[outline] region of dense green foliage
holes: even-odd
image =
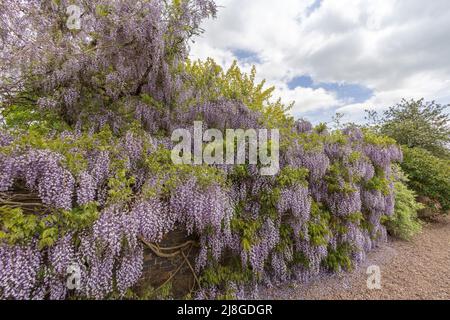
[[[408,185],[411,189],[415,190],[418,194],[439,202],[445,212],[450,209],[450,161],[446,159],[438,158],[428,151],[420,148],[410,148],[404,147],[403,150],[404,156],[404,160],[401,166],[409,178]]]
[[[416,197],[415,193],[407,188],[406,183],[408,182],[408,178],[404,174],[398,166],[394,166],[396,178],[394,184],[395,204],[395,208],[393,216],[388,218],[386,224],[389,233],[397,237],[405,240],[409,240],[421,230],[421,224],[418,219],[417,215],[417,211],[424,208],[424,206],[416,201]]]

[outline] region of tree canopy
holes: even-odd
[[[383,112],[380,118],[374,120],[378,126],[380,133],[394,138],[397,142],[410,148],[419,147],[427,150],[438,156],[449,156],[450,130],[450,105],[442,105],[433,101],[427,102],[423,99],[413,100],[403,100],[398,104]]]

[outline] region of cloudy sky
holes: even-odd
[[[336,111],[344,113],[349,121],[363,121],[365,109],[381,109],[394,104],[404,98],[424,98],[450,104],[450,0],[338,0],[216,0],[220,7],[217,19],[206,21],[202,27],[207,31],[192,45],[192,57],[203,59],[211,57],[226,68],[236,59],[244,70],[249,70],[252,65],[256,65],[259,79],[266,79],[268,84],[277,86],[276,95],[286,102],[296,101],[292,113],[297,117],[304,117],[314,122],[329,121]]]

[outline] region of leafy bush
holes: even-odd
[[[438,158],[428,151],[420,148],[411,148],[403,147],[404,160],[401,166],[404,172],[408,175],[409,179],[407,185],[419,195],[427,197],[433,200],[438,201],[443,211],[445,212],[450,209],[450,178],[449,174],[450,170],[450,161],[445,159]]]
[[[405,185],[409,181],[399,167],[394,167],[396,172],[397,179],[394,183],[395,206],[394,215],[387,220],[386,225],[389,233],[397,237],[405,240],[409,240],[417,233],[421,231],[421,224],[418,219],[417,215],[417,211],[425,207],[416,201],[416,194]]]

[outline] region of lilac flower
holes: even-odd
[[[79,205],[84,205],[95,200],[96,192],[96,183],[94,179],[90,174],[86,172],[82,172],[80,175],[79,180],[79,186],[77,192],[77,201]]]
[[[142,273],[143,265],[143,249],[141,245],[139,245],[133,250],[128,252],[121,260],[120,266],[117,271],[117,286],[121,294],[124,294],[126,290],[136,284],[140,278]]]
[[[300,119],[296,121],[294,127],[296,132],[301,133],[308,133],[312,132],[313,128],[312,124],[306,120]]]
[[[157,199],[150,199],[150,200],[139,202],[132,210],[131,216],[132,214],[138,222],[139,228],[139,234],[145,238],[148,242],[160,242],[165,234],[174,228],[175,220],[170,214],[166,205]]]
[[[348,194],[340,193],[342,192],[337,192],[329,194],[326,201],[332,213],[337,216],[346,216],[353,213],[360,212],[361,210],[361,197],[358,189],[356,192]]]
[[[42,259],[40,251],[32,244],[28,246],[9,246],[4,244],[0,244],[0,291],[2,299],[16,299],[25,300],[31,298],[37,279],[38,273]]]

